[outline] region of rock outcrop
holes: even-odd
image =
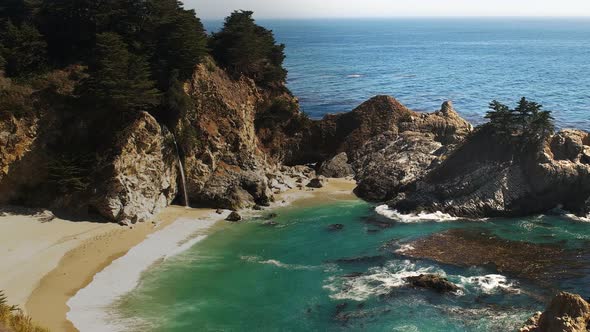
[[[354,192],[361,197],[371,201],[384,201],[393,197],[407,186],[420,179],[449,155],[452,150],[472,131],[472,126],[458,115],[454,110],[450,102],[445,102],[442,106],[440,111],[428,114],[414,112],[400,105],[389,97],[379,103],[380,107],[384,107],[389,112],[398,114],[391,117],[391,123],[388,130],[366,140],[363,145],[352,153],[352,163],[358,185]],[[374,110],[376,106],[372,106],[367,109]]]
[[[345,151],[338,154],[332,158],[323,162],[319,165],[317,173],[320,175],[330,178],[345,178],[349,176],[353,176],[354,172],[352,166],[348,162],[348,157]]]
[[[588,212],[587,201],[590,196],[590,163],[585,156],[590,149],[588,142],[588,133],[575,130],[565,130],[556,134],[541,145],[526,145],[503,141],[494,136],[485,125],[440,164],[389,203],[390,207],[401,212],[431,212],[440,211],[462,217],[507,217],[520,216],[546,212],[555,208],[562,208],[584,217]]]
[[[439,275],[429,274],[422,274],[418,276],[414,276],[406,277],[404,280],[414,287],[431,289],[437,292],[442,293],[455,292],[461,289],[456,285],[449,281],[445,278]]]
[[[562,292],[555,296],[546,310],[542,313],[538,313],[526,322],[524,327],[519,330],[519,332],[587,332],[590,324],[590,304],[578,295]]]
[[[177,194],[177,166],[174,154],[166,156],[163,151],[170,153],[175,150],[170,146],[166,146],[166,138],[170,142],[171,137],[166,137],[162,134],[160,126],[152,116],[145,112],[139,114],[138,118],[123,130],[113,148],[112,154],[99,162],[94,175],[95,184],[90,192],[94,193],[90,199],[90,205],[103,216],[110,220],[125,224],[145,221],[150,219],[162,209],[170,204]]]

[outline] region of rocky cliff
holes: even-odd
[[[287,189],[305,186],[316,174],[303,164],[316,163],[318,173],[332,177],[355,176],[358,186],[355,191],[360,197],[372,201],[389,201],[390,206],[403,212],[440,211],[466,217],[523,215],[544,212],[557,206],[584,216],[590,209],[590,134],[580,131],[566,130],[556,134],[541,145],[524,149],[494,139],[484,126],[474,132],[472,126],[460,117],[448,101],[435,113],[416,113],[389,96],[376,96],[348,113],[326,115],[322,120],[309,120],[299,109],[296,99],[285,88],[261,89],[251,79],[231,77],[208,58],[196,67],[192,79],[183,85],[191,105],[165,128],[148,113],[99,115],[74,109],[56,107],[75,97],[73,91],[82,74],[79,67],[51,74],[45,89],[34,91],[2,79],[0,87],[31,103],[29,112],[16,112],[3,109],[0,115],[0,204],[32,205],[82,213],[96,212],[110,220],[124,223],[147,220],[177,197],[179,185],[178,172],[179,160],[185,164],[187,193],[192,206],[236,209],[270,204],[274,194]]]
[[[424,177],[414,183],[403,192],[396,196],[388,205],[402,212],[433,211],[442,211],[453,215],[465,217],[479,217],[520,216],[547,212],[555,208],[567,210],[582,216],[588,213],[588,199],[590,195],[590,186],[589,133],[576,130],[562,130],[540,144],[528,145],[505,141],[495,137],[485,125],[468,139],[464,144]]]

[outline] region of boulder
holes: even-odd
[[[354,172],[351,165],[348,162],[348,157],[346,153],[342,152],[330,159],[321,163],[318,169],[318,174],[329,178],[343,178],[354,175]]]
[[[440,293],[455,292],[461,289],[456,285],[452,283],[445,278],[439,275],[429,274],[422,274],[418,276],[414,276],[403,278],[409,284],[414,287],[431,289],[435,291]]]
[[[227,217],[225,220],[227,221],[234,222],[238,222],[242,220],[242,216],[238,213],[236,211],[232,211]]]
[[[322,188],[324,185],[324,179],[317,177],[312,179],[311,179],[307,185],[307,187],[312,188]]]
[[[590,304],[578,295],[565,292],[561,292],[554,297],[546,310],[541,314],[537,313],[530,319],[526,322],[524,327],[519,330],[521,332],[587,332],[590,320]]]

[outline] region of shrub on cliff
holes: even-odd
[[[212,36],[211,47],[213,55],[217,61],[235,75],[245,75],[251,78],[258,84],[262,86],[271,86],[285,81],[287,72],[282,66],[285,57],[283,44],[277,44],[272,32],[256,24],[251,11],[235,11],[225,19],[224,28]]]

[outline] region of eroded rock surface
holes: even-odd
[[[122,223],[132,223],[146,221],[150,219],[162,209],[170,204],[177,194],[177,165],[172,156],[166,159],[163,150],[171,148],[165,146],[165,138],[162,133],[159,125],[153,117],[146,113],[141,113],[135,121],[122,131],[116,144],[112,156],[100,161],[95,177],[96,183],[93,190],[94,194],[90,200],[92,206],[102,215],[108,219]]]
[[[526,322],[524,327],[519,330],[519,332],[587,332],[590,320],[590,304],[579,295],[562,292],[555,296],[547,308],[543,313],[538,313]]]
[[[512,217],[543,213],[558,207],[583,216],[589,214],[587,201],[590,196],[590,163],[585,156],[590,147],[588,143],[588,133],[575,130],[565,130],[558,133],[540,146],[526,146],[499,141],[484,126],[459,148],[425,176],[389,202],[390,207],[402,212],[431,212],[440,211],[462,217]]]

